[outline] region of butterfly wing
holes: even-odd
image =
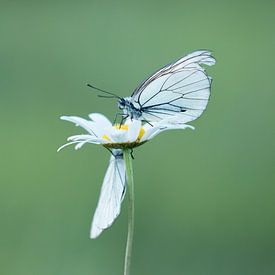
[[[125,163],[121,152],[114,156],[112,154],[107,171],[104,178],[103,184],[101,189],[100,196],[96,210],[93,219],[91,227],[90,237],[94,239],[98,237],[104,229],[110,227],[120,212],[121,204],[122,200],[123,200],[126,188],[126,184]]]
[[[155,73],[146,80],[136,89],[132,95],[132,102],[134,106],[142,111],[142,119],[150,121],[158,121],[167,117],[180,114],[181,119],[183,123],[194,120],[200,116],[206,107],[210,96],[211,81],[211,77],[208,76],[201,64],[210,66],[215,64],[215,60],[209,51],[196,51],[174,62],[167,65]]]

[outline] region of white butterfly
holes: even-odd
[[[201,64],[211,66],[215,64],[215,60],[209,51],[201,50],[203,51],[196,51],[182,58],[163,67],[148,78],[135,89],[131,97],[121,98],[118,101],[119,108],[123,110],[124,116],[149,122],[159,121],[176,115],[179,120],[183,123],[191,121],[199,117],[205,109],[209,100],[211,84],[211,77],[208,76]]]
[[[97,238],[101,233],[105,229],[111,226],[111,225],[119,214],[120,213],[121,205],[126,189],[126,179],[125,162],[124,162],[122,150],[116,149],[118,150],[112,150],[112,154],[107,171],[104,178],[103,184],[101,188],[100,196],[96,210],[93,219],[91,227],[90,238]]]

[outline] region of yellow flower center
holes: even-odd
[[[116,129],[121,130],[126,130],[126,132],[129,128],[130,127],[126,124],[121,124],[123,125],[119,124],[115,124],[113,127]]]

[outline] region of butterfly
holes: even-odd
[[[210,51],[200,50],[183,57],[165,66],[154,73],[137,87],[132,94],[131,97],[119,98],[118,103],[119,108],[123,111],[124,117],[128,117],[145,121],[150,123],[171,117],[176,115],[179,120],[183,123],[191,121],[199,117],[205,109],[209,100],[212,79],[206,73],[204,69],[201,65],[206,65],[211,66],[215,64],[215,60]]]
[[[130,97],[120,97],[113,93],[100,89],[89,84],[86,85],[109,95],[107,96],[98,95],[101,97],[118,98],[118,108],[123,111],[122,116],[124,120],[128,118],[132,119],[141,120],[150,124],[164,119],[167,121],[176,121],[181,123],[185,123],[196,119],[201,116],[209,101],[212,79],[206,72],[202,65],[212,66],[216,62],[210,51],[204,50],[197,50],[159,69],[137,87]]]

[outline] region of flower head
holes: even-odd
[[[141,121],[137,120],[128,120],[123,124],[117,124],[113,125],[104,115],[97,113],[93,113],[89,115],[90,121],[76,116],[62,116],[60,119],[72,122],[86,130],[87,133],[68,137],[67,143],[59,148],[58,151],[71,144],[75,144],[75,149],[80,149],[85,143],[100,144],[107,148],[114,149],[136,148],[151,139],[161,132],[172,129],[178,129],[193,128],[193,127],[185,124],[179,123],[175,118],[151,124],[146,123],[143,126]]]

